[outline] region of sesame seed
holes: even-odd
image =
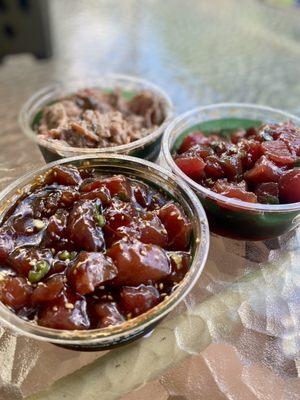
[[[58,311],[58,307],[57,306],[53,306],[52,310],[53,308],[53,311]]]
[[[65,308],[70,309],[74,309],[74,304],[70,303],[65,303]]]
[[[27,227],[26,232],[31,233],[33,232],[33,228],[28,228]]]
[[[128,313],[126,317],[128,318],[126,319],[130,319],[132,317],[132,313]]]
[[[103,285],[98,287],[100,288],[98,289],[104,290],[105,288],[105,286]]]
[[[45,223],[41,220],[37,219],[35,219],[34,218],[33,223],[36,228],[36,229],[40,230],[44,228],[45,227]]]
[[[195,241],[198,245],[200,243],[200,239],[198,238],[197,237]]]
[[[107,297],[109,300],[113,300],[113,297],[111,295],[107,295]]]
[[[170,213],[170,216],[175,216],[176,215],[176,211],[175,213],[174,211]]]
[[[144,250],[141,250],[141,255],[146,256],[147,254],[148,253]]]
[[[167,295],[167,293],[161,293],[161,297],[166,297]]]
[[[162,290],[164,286],[164,284],[163,283],[159,283],[159,289]]]

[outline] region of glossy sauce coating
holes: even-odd
[[[180,169],[193,180],[217,193],[233,198],[252,203],[281,204],[300,202],[300,170],[299,166],[300,154],[300,129],[290,122],[279,124],[263,125],[258,128],[253,127],[246,130],[241,129],[234,131],[228,139],[218,134],[205,136],[203,132],[197,131],[186,136],[174,157],[175,162]]]
[[[120,175],[99,177],[94,172],[72,166],[56,166],[43,177],[41,182],[27,190],[7,213],[0,228],[0,300],[18,315],[36,324],[56,329],[94,329],[119,324],[143,313],[157,305],[174,291],[189,269],[191,224],[180,206],[162,193],[142,182]]]

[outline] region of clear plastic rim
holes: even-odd
[[[32,140],[38,144],[54,152],[63,151],[68,152],[68,154],[74,153],[74,156],[79,153],[86,154],[98,154],[114,152],[129,152],[145,145],[150,142],[155,141],[163,132],[174,115],[174,107],[169,95],[157,85],[144,79],[132,76],[120,74],[105,74],[104,76],[79,80],[70,80],[62,82],[58,82],[47,86],[34,93],[24,104],[21,109],[19,115],[19,124],[23,132]],[[51,93],[55,93],[56,90],[70,87],[69,93],[80,88],[97,86],[104,87],[110,87],[105,83],[110,81],[114,82],[116,87],[122,86],[121,81],[125,82],[140,85],[156,94],[164,102],[166,116],[164,122],[155,130],[146,136],[133,142],[124,145],[114,146],[107,148],[84,148],[67,146],[50,142],[39,137],[35,131],[31,128],[32,120],[31,111],[38,103],[40,107],[37,108],[36,112],[43,106],[49,102]]]
[[[196,244],[194,251],[194,257],[189,271],[174,293],[169,298],[147,312],[131,320],[119,325],[100,329],[90,330],[76,330],[72,331],[64,330],[59,330],[38,326],[24,320],[16,315],[0,302],[0,319],[6,324],[20,333],[38,340],[50,342],[65,345],[93,345],[118,342],[120,340],[133,337],[164,317],[189,293],[201,275],[207,259],[210,240],[208,223],[204,209],[196,196],[186,183],[167,170],[152,163],[135,157],[120,155],[105,154],[97,157],[92,155],[88,156],[81,156],[66,158],[50,163],[36,171],[30,172],[20,178],[11,184],[4,190],[0,194],[0,203],[4,202],[8,203],[11,198],[15,193],[17,187],[24,187],[36,177],[50,169],[56,165],[72,163],[78,161],[101,160],[109,160],[120,161],[124,163],[128,162],[147,170],[155,171],[155,174],[163,174],[166,180],[173,182],[180,191],[193,210],[197,228],[197,232],[200,237],[200,242]],[[1,217],[5,212],[6,208],[1,203],[1,209],[0,213]],[[120,174],[123,166],[120,164]]]
[[[280,114],[284,118],[293,120],[300,124],[300,118],[290,113],[266,106],[244,103],[219,103],[206,106],[197,107],[180,115],[171,121],[167,127],[163,136],[162,145],[162,150],[164,158],[171,169],[175,174],[185,181],[195,190],[201,193],[205,197],[215,200],[225,204],[236,205],[238,208],[250,211],[271,212],[283,212],[296,211],[300,210],[300,202],[287,204],[273,205],[257,203],[250,203],[236,199],[230,198],[212,191],[197,183],[183,173],[173,160],[169,146],[170,139],[174,131],[180,124],[190,117],[206,111],[221,108],[225,109],[233,107],[241,109],[245,109],[248,108],[256,110],[272,112]]]

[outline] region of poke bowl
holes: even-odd
[[[277,237],[297,227],[300,222],[300,171],[299,167],[300,147],[300,119],[289,113],[267,107],[248,104],[223,103],[194,109],[178,117],[169,124],[164,135],[162,146],[163,157],[167,167],[189,184],[201,201],[207,214],[211,231],[228,237],[246,240],[263,240]]]
[[[17,180],[0,194],[0,320],[24,335],[72,349],[89,351],[112,348],[132,341],[152,330],[189,292],[198,280],[205,265],[209,247],[209,230],[205,213],[196,195],[183,181],[168,171],[147,161],[127,156],[108,155],[75,157],[54,162]]]
[[[26,101],[19,114],[19,123],[24,134],[37,143],[47,163],[61,158],[89,154],[96,155],[106,153],[112,153],[125,154],[155,161],[159,154],[162,135],[165,128],[173,114],[173,106],[167,94],[157,86],[145,80],[129,76],[109,74],[95,79],[79,79],[75,81],[66,81],[47,86],[34,94]]]

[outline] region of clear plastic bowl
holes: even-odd
[[[192,223],[192,261],[189,271],[174,292],[164,301],[147,312],[120,325],[100,329],[80,331],[57,330],[35,325],[20,318],[0,302],[0,319],[14,329],[29,337],[57,344],[67,348],[79,350],[98,350],[112,348],[130,342],[147,333],[179,303],[189,292],[197,281],[205,265],[209,248],[209,230],[206,215],[202,206],[197,197],[189,187],[180,179],[168,171],[150,162],[131,157],[105,154],[97,157],[89,156],[83,156],[60,160],[47,165],[40,169],[23,176],[0,193],[0,224],[6,211],[20,195],[25,187],[34,182],[39,175],[43,174],[54,166],[70,164],[86,168],[93,168],[100,173],[107,174],[123,174],[148,183],[162,189],[181,204]]]
[[[209,222],[211,231],[228,237],[246,240],[262,240],[277,237],[288,231],[293,229],[300,224],[300,203],[273,205],[254,203],[249,203],[236,199],[230,198],[214,192],[197,183],[184,174],[174,162],[172,155],[186,135],[196,129],[211,131],[223,128],[232,129],[240,127],[249,127],[254,124],[284,122],[290,120],[300,127],[300,118],[285,112],[267,107],[248,104],[222,103],[194,109],[179,116],[170,123],[165,132],[162,144],[163,157],[167,165],[175,174],[183,179],[192,187],[204,206]]]
[[[38,144],[46,162],[50,162],[61,158],[91,154],[95,156],[99,154],[108,153],[115,153],[129,155],[153,161],[157,159],[160,149],[162,135],[166,127],[175,112],[171,101],[168,95],[161,89],[157,86],[145,80],[124,75],[118,75],[110,74],[97,79],[87,79],[72,81],[68,81],[48,86],[37,92],[29,98],[22,108],[19,115],[19,121],[22,131],[32,140]],[[32,127],[34,121],[43,108],[52,102],[62,97],[73,93],[80,89],[86,88],[101,88],[105,90],[118,89],[126,93],[133,94],[146,90],[151,92],[162,101],[165,111],[165,119],[163,123],[151,133],[144,137],[128,144],[104,148],[88,148],[72,147],[64,145],[58,141],[55,143],[42,139]]]

